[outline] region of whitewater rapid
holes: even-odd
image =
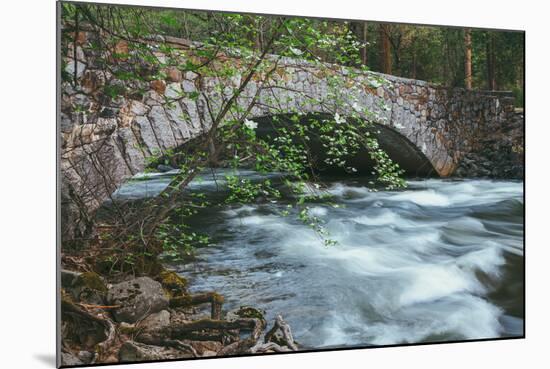
[[[434,179],[409,182],[409,187],[402,191],[370,191],[361,178],[342,181],[329,181],[326,191],[333,195],[333,204],[311,204],[310,214],[321,218],[337,245],[326,247],[312,230],[291,214],[285,217],[279,215],[286,205],[277,203],[216,207],[200,214],[192,223],[193,229],[213,235],[213,245],[199,250],[197,262],[175,265],[178,271],[189,278],[192,290],[217,290],[225,296],[227,309],[248,305],[262,308],[270,320],[280,313],[288,321],[298,342],[310,348],[337,346],[376,345],[518,336],[523,335],[523,183],[511,181],[469,180],[454,181]],[[205,189],[213,184],[201,182]]]

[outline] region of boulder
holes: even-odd
[[[62,268],[60,272],[61,276],[61,284],[62,288],[69,289],[71,288],[73,282],[76,278],[82,274],[82,273],[74,271],[67,270]]]
[[[107,288],[102,278],[97,273],[91,272],[85,272],[83,273],[79,273],[73,277],[70,286],[66,287],[76,301],[83,302],[89,304],[95,304],[100,305],[105,302],[105,296],[107,292]],[[65,275],[66,283],[68,283],[69,273],[65,273],[61,276]]]
[[[79,351],[77,356],[80,361],[85,364],[90,364],[93,362],[95,355],[95,354],[89,351]]]
[[[170,312],[166,310],[162,310],[162,311],[152,314],[148,316],[139,323],[139,329],[145,331],[151,331],[171,325],[170,324],[170,316],[171,316]]]
[[[191,352],[187,352],[173,348],[148,345],[133,341],[126,341],[121,347],[118,354],[120,362],[150,361],[173,359],[190,358],[194,357]]]
[[[63,352],[61,354],[61,360],[62,366],[70,366],[83,365],[84,363],[79,359],[75,356],[69,353]]]
[[[109,290],[107,296],[107,300],[110,305],[119,305],[120,307],[114,310],[113,314],[116,321],[123,322],[134,323],[147,315],[159,312],[167,308],[169,303],[168,298],[166,297],[161,284],[148,277],[140,277],[135,279],[123,282],[112,286]]]
[[[181,296],[185,295],[187,292],[187,280],[176,273],[175,271],[164,270],[158,275],[157,281],[161,283],[165,290],[169,292],[172,297]]]

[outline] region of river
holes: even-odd
[[[523,182],[517,181],[427,179],[409,181],[407,190],[371,192],[367,187],[368,178],[327,179],[327,192],[333,195],[333,205],[323,203],[311,204],[311,213],[323,220],[333,239],[339,243],[334,246],[324,246],[317,235],[292,214],[285,217],[278,214],[287,207],[284,201],[244,205],[227,205],[209,208],[195,216],[192,225],[195,230],[212,236],[212,245],[197,250],[197,261],[175,265],[176,270],[190,280],[191,291],[215,290],[223,294],[226,300],[224,310],[249,305],[265,310],[269,323],[280,313],[290,325],[297,342],[309,348],[366,345],[378,345],[519,336],[523,335],[524,296],[523,247],[524,227]],[[117,198],[134,199],[155,195],[167,185],[172,176],[168,174],[155,174],[127,183],[115,194]],[[203,175],[202,180],[193,182],[191,188],[214,193],[221,183]],[[249,178],[258,178],[257,173],[242,171]]]

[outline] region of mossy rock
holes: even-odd
[[[173,271],[164,270],[160,272],[156,280],[161,283],[164,289],[169,293],[170,297],[175,297],[182,296],[187,294],[187,287],[188,283],[186,279],[182,277]]]
[[[103,292],[107,292],[107,288],[100,275],[94,272],[84,272],[75,278],[72,285],[73,288],[87,288],[98,291]]]
[[[107,288],[102,278],[96,272],[84,272],[76,277],[73,281],[71,288],[72,296],[78,301],[94,304],[103,304],[107,292]]]

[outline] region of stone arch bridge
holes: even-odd
[[[334,107],[335,100],[327,79],[313,63],[289,58],[279,58],[277,71],[273,75],[271,83],[252,80],[245,88],[238,103],[245,107],[252,98],[257,98],[248,118],[252,120],[283,112],[306,114],[332,114],[336,111],[344,117],[353,109],[360,112],[369,111],[375,115],[361,115],[366,119],[373,120],[383,128],[380,138],[389,149],[403,147],[401,157],[416,156],[428,163],[426,171],[444,177],[451,176],[461,165],[461,160],[490,142],[511,140],[506,132],[511,130],[522,135],[523,118],[515,111],[511,94],[503,92],[471,91],[438,87],[427,82],[368,72],[353,74],[353,87],[339,91],[340,97],[348,101],[345,107]],[[179,146],[209,130],[212,120],[207,101],[201,96],[194,98],[179,98],[175,103],[165,104],[165,98],[182,96],[181,92],[189,93],[220,94],[214,87],[219,81],[204,76],[199,82],[197,74],[190,72],[182,73],[174,68],[166,70],[166,79],[153,81],[142,96],[119,98],[105,106],[94,104],[88,98],[101,83],[103,72],[94,69],[95,62],[79,45],[67,54],[77,58],[66,57],[66,70],[77,78],[76,86],[66,82],[61,85],[60,144],[60,157],[62,220],[69,234],[81,234],[96,210],[123,182],[146,167],[148,157]],[[235,76],[223,82],[229,91],[240,85],[243,76]]]

